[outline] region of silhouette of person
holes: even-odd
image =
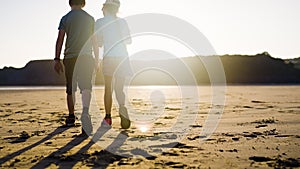
[[[75,122],[74,108],[75,100],[75,93],[77,89],[77,83],[79,87],[81,92],[83,108],[81,118],[82,124],[88,126],[85,131],[88,135],[92,132],[91,121],[89,113],[89,109],[91,97],[92,83],[92,77],[95,66],[95,61],[97,62],[99,58],[99,50],[96,39],[93,35],[94,33],[94,26],[95,22],[94,18],[82,9],[85,5],[85,0],[69,0],[69,4],[72,10],[62,17],[60,22],[58,30],[59,30],[58,36],[56,44],[55,63],[54,67],[55,71],[59,74],[63,72],[63,66],[60,59],[60,56],[63,42],[65,38],[65,35],[67,35],[66,39],[63,64],[64,64],[64,71],[66,79],[67,107],[68,105],[69,116],[65,119],[66,126],[74,126]],[[95,58],[93,57],[93,51]]]
[[[104,17],[97,20],[95,24],[95,31],[97,36],[97,40],[99,47],[104,47],[102,70],[104,75],[105,85],[104,101],[105,109],[106,114],[104,120],[108,125],[112,124],[111,114],[112,102],[112,94],[114,89],[119,107],[119,113],[121,120],[121,127],[125,129],[129,128],[131,123],[130,122],[127,110],[125,106],[125,100],[124,85],[126,77],[130,76],[132,72],[130,64],[126,45],[131,43],[131,39],[129,30],[127,22],[123,19],[116,16],[119,10],[120,4],[119,0],[108,0],[104,3],[102,9]]]

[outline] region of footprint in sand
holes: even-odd
[[[5,109],[5,112],[11,113],[14,112],[10,109]]]
[[[185,164],[183,164],[179,162],[175,162],[171,161],[173,162],[167,162],[163,164],[166,165],[172,168],[184,168],[188,166]]]
[[[235,141],[239,141],[241,139],[237,137],[233,137],[232,140]]]
[[[0,118],[4,118],[10,116],[12,114],[3,114],[5,115],[0,115]]]
[[[174,119],[176,117],[172,116],[165,116],[164,119]]]
[[[163,152],[162,155],[167,156],[179,156],[179,154],[174,152],[175,153],[171,152]]]
[[[255,128],[267,127],[269,125],[263,124],[259,124],[261,125],[257,125]]]
[[[196,124],[194,125],[190,125],[190,127],[195,128],[200,128],[204,126]]]
[[[243,108],[246,108],[251,109],[255,107],[247,106],[243,106]]]
[[[253,100],[250,102],[255,103],[265,103],[267,102],[261,101]]]
[[[27,104],[23,104],[18,106],[19,108],[27,106]]]
[[[249,157],[249,160],[252,160],[256,162],[261,162],[272,161],[273,159],[268,157],[258,156],[253,156]]]
[[[164,109],[171,111],[177,111],[181,110],[181,108],[171,107],[167,107]]]
[[[23,131],[20,135],[20,136],[12,140],[10,143],[15,144],[13,143],[18,143],[25,142],[29,137],[30,139],[30,135],[25,131]]]

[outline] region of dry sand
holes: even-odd
[[[211,107],[210,100],[211,94],[209,87],[200,87],[199,91],[201,98],[199,102],[185,103],[185,106],[191,108],[186,113],[185,117],[196,117],[184,133],[184,137],[180,138],[177,131],[167,131],[177,118],[182,106],[180,96],[177,90],[170,88],[163,89],[166,101],[164,108],[164,113],[155,115],[156,119],[151,128],[145,132],[140,132],[138,122],[134,123],[129,130],[120,130],[119,119],[116,106],[113,110],[113,125],[111,129],[99,127],[101,119],[99,113],[104,114],[103,105],[101,99],[104,91],[100,89],[96,91],[98,107],[93,107],[92,114],[94,129],[94,137],[87,138],[80,136],[81,126],[69,128],[61,127],[67,113],[64,90],[0,90],[0,167],[5,168],[132,168],[291,168],[300,167],[300,87],[296,86],[231,86],[227,88],[225,109],[217,128],[211,137],[204,139],[200,134],[205,125],[207,114]],[[150,90],[146,88],[139,88],[129,92],[131,104],[136,108],[138,114],[143,115],[152,114],[149,110],[149,94]]]

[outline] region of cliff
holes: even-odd
[[[272,58],[268,53],[264,52],[264,53],[251,56],[241,55],[206,56],[201,58],[206,60],[213,59],[213,57],[219,57],[223,64],[227,82],[229,84],[283,84],[300,84],[300,69],[297,69],[298,66],[296,60],[285,60]],[[0,70],[0,86],[48,86],[65,85],[64,74],[58,75],[53,69],[53,60],[38,60],[36,61],[31,61],[24,67],[20,69],[9,67]],[[145,61],[141,60],[133,60],[132,65],[134,69],[139,69],[153,65],[162,65],[167,68],[180,70],[180,63],[185,63],[194,75],[198,84],[209,84],[209,78],[206,70],[203,64],[200,62],[198,57],[187,57],[178,59]],[[165,85],[176,84],[175,80],[167,74],[157,71],[146,71],[141,73],[134,78],[131,84],[138,85]],[[103,84],[102,72],[98,72],[96,80],[97,84]],[[187,80],[185,84],[192,84]]]

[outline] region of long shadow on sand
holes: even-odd
[[[71,141],[63,147],[52,153],[46,157],[42,160],[40,161],[31,168],[39,169],[42,168],[46,168],[50,166],[53,163],[57,164],[60,160],[64,158],[62,155],[66,152],[70,150],[74,147],[78,145],[84,141],[84,140],[88,138],[87,136],[80,136],[76,137]],[[67,160],[69,159],[65,159],[63,160]]]
[[[39,145],[48,140],[49,140],[56,135],[57,135],[67,130],[69,128],[59,127],[56,129],[51,133],[46,136],[46,137],[35,143],[22,149],[15,152],[7,155],[7,156],[1,158],[0,161],[0,165],[1,165],[6,162],[15,157],[18,156],[23,153]]]
[[[92,138],[91,141],[84,146],[72,156],[69,156],[70,160],[70,161],[63,163],[59,163],[59,168],[64,169],[70,169],[74,167],[77,163],[80,159],[80,161],[84,161],[85,165],[86,165],[93,168],[107,168],[108,166],[116,161],[120,161],[125,158],[136,156],[136,155],[141,156],[149,160],[153,160],[157,158],[156,157],[149,154],[145,151],[140,149],[126,150],[121,150],[125,153],[122,155],[118,155],[117,151],[121,149],[120,148],[126,141],[128,137],[128,132],[126,131],[122,131],[116,136],[111,144],[103,150],[99,152],[97,151],[91,154],[85,154],[86,151],[107,132],[110,128],[100,126],[95,134]]]
[[[89,159],[90,155],[86,154],[84,154],[94,143],[95,145],[95,140],[99,140],[104,134],[107,130],[107,129],[100,127],[89,143],[84,146],[74,155],[69,158],[73,159],[77,158],[74,156],[81,155],[81,160],[83,160],[87,162],[90,167],[102,168],[106,168],[109,164],[113,163],[113,162],[121,160],[123,157],[119,155],[116,155],[115,152],[123,145],[127,138],[128,134],[124,131],[120,132],[116,138],[114,140],[105,150],[101,150],[100,152],[93,152],[95,153],[91,154],[97,158],[93,158]],[[74,167],[78,161],[72,160],[74,161],[69,162],[65,165],[61,163],[59,168],[70,169]]]
[[[88,154],[84,154],[91,146],[95,144],[96,143],[92,140],[99,140],[107,131],[111,129],[111,127],[106,125],[101,125],[97,130],[90,142],[85,145],[86,146],[81,147],[81,149],[73,155],[65,157],[63,154],[70,150],[74,147],[78,145],[88,138],[87,136],[80,136],[75,138],[63,147],[52,153],[42,160],[40,161],[31,168],[33,169],[44,168],[48,167],[52,164],[54,164],[60,168],[72,168],[76,165],[78,161],[83,161],[90,160],[89,164],[91,164],[89,166],[105,168],[111,163],[115,161],[119,160],[124,157],[122,157],[114,154],[114,153],[119,147],[123,145],[127,138],[127,133],[123,132],[119,133],[119,134],[110,145],[110,146],[105,149],[109,150],[110,151],[102,150],[103,151],[93,153],[92,155],[97,156],[97,159],[102,159],[104,160],[100,163],[89,159],[90,155]]]

